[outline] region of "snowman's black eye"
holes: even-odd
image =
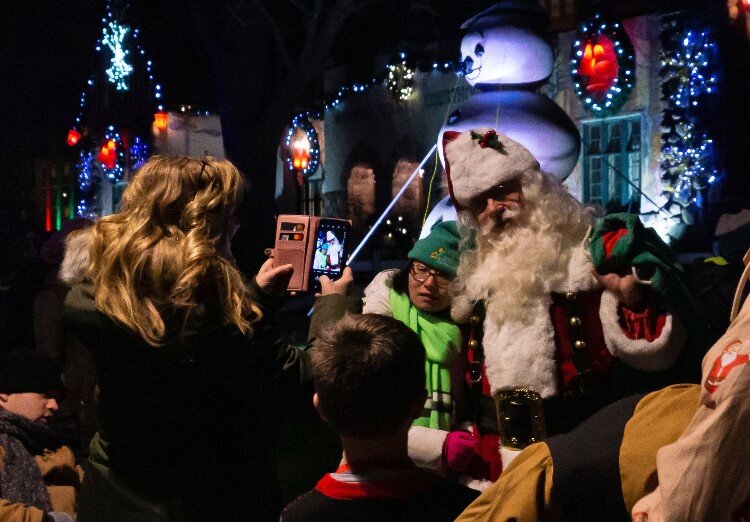
[[[477,44],[475,48],[474,53],[477,57],[481,57],[484,53],[485,52],[484,48],[482,44]]]

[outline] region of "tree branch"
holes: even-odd
[[[276,44],[281,61],[288,72],[293,66],[293,61],[287,50],[285,39],[276,21],[268,10],[263,6],[261,1],[253,1],[252,5],[261,15],[266,21],[268,30],[269,30]]]

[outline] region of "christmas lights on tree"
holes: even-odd
[[[666,186],[664,191],[667,201],[664,207],[668,210],[676,204],[680,211],[675,215],[678,222],[689,224],[693,222],[693,211],[703,205],[706,189],[720,178],[715,164],[712,140],[706,127],[706,102],[708,97],[716,92],[718,79],[715,72],[716,46],[708,30],[697,30],[687,27],[678,19],[666,19],[663,24],[662,30],[661,73],[663,98],[665,105],[661,128],[662,132],[660,161]]]
[[[102,31],[95,47],[100,59],[100,68],[90,76],[79,100],[79,111],[66,139],[67,146],[80,148],[77,166],[78,173],[76,214],[80,216],[94,217],[112,209],[103,207],[98,200],[102,190],[113,190],[113,196],[104,198],[114,207],[122,190],[114,191],[113,186],[127,182],[128,176],[148,159],[150,151],[150,136],[154,113],[166,115],[160,102],[163,95],[161,85],[153,81],[152,64],[138,42],[138,30],[122,23],[124,8],[116,7],[120,0],[106,0],[106,14],[102,19]]]
[[[115,84],[117,90],[128,90],[127,78],[133,72],[133,68],[126,60],[129,51],[125,46],[125,41],[130,31],[130,27],[119,24],[117,20],[110,20],[103,30],[102,44],[107,47],[112,54],[111,61],[111,66],[106,71],[109,82]]]
[[[412,93],[414,82],[414,70],[407,65],[405,52],[399,54],[400,61],[396,63],[388,65],[388,75],[386,81],[386,85],[393,95],[402,101],[408,99]]]

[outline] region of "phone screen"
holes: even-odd
[[[346,257],[346,246],[349,224],[343,220],[322,219],[319,224],[313,254],[311,276],[316,288],[319,288],[318,278],[323,274],[333,279],[338,279],[345,267]]]

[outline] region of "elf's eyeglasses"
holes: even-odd
[[[410,273],[414,280],[423,285],[427,279],[432,275],[437,285],[443,287],[448,286],[454,278],[454,276],[439,270],[432,269],[421,263],[417,262],[413,262],[410,269]]]

